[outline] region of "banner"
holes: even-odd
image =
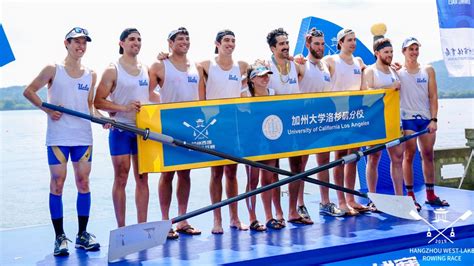
[[[316,17],[307,17],[302,20],[299,31],[297,41],[294,52],[294,55],[301,54],[306,57],[309,52],[305,45],[306,40],[305,36],[310,29],[314,27],[324,32],[325,48],[324,55],[330,55],[337,54],[340,52],[337,48],[337,39],[336,37],[338,32],[344,28],[332,22]],[[355,32],[356,38],[356,49],[354,52],[354,56],[361,57],[366,65],[370,65],[375,63],[375,59],[371,49],[368,49],[357,37],[359,33]]]
[[[474,6],[470,0],[437,0],[438,15],[439,21],[441,44],[444,61],[450,77],[474,77]]]
[[[201,101],[150,105],[143,106],[137,116],[137,126],[207,148],[256,161],[277,158],[281,158],[377,144],[400,137],[399,92],[389,88],[388,90],[302,94]],[[140,173],[170,171],[222,165],[234,163],[214,156],[139,138],[138,144]]]
[[[0,22],[0,67],[1,67],[15,60],[15,58],[9,43],[6,35],[3,28],[2,24]]]

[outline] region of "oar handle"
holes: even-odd
[[[49,109],[57,111],[74,116],[89,120],[92,122],[104,125],[107,124],[111,124],[115,128],[131,132],[143,137],[145,139],[149,138],[153,138],[153,140],[159,141],[168,144],[172,144],[173,138],[168,136],[156,133],[152,133],[149,129],[141,129],[134,126],[119,122],[109,118],[101,117],[96,117],[89,114],[84,113],[69,109],[61,106],[55,105],[49,103],[43,102],[42,106]]]

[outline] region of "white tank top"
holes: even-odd
[[[335,63],[335,69],[332,77],[331,78],[332,85],[331,86],[331,91],[341,91],[356,90],[360,90],[361,84],[361,78],[362,74],[361,67],[359,61],[355,58],[353,58],[353,65],[349,65],[338,55],[333,56]]]
[[[92,89],[92,75],[90,69],[85,69],[83,75],[79,78],[71,78],[62,64],[56,64],[55,76],[53,82],[48,90],[47,97],[49,103],[62,106],[69,109],[83,113],[90,114],[88,102],[89,93]],[[63,114],[59,120],[53,121],[49,115],[47,119],[46,146],[88,146],[92,145],[92,133],[90,121],[69,115]]]
[[[235,63],[230,70],[223,70],[216,62],[214,58],[210,62],[208,73],[208,78],[206,84],[206,99],[214,99],[231,98],[235,98],[240,97],[242,84],[242,79],[239,65]]]
[[[121,65],[118,61],[114,65],[117,71],[117,80],[116,85],[114,91],[110,94],[110,98],[112,102],[122,105],[126,105],[132,101],[138,101],[142,104],[149,104],[149,80],[148,71],[146,66],[142,65],[140,72],[137,76],[130,75]],[[113,117],[116,121],[124,123],[131,125],[136,125],[136,111],[125,112],[119,111]]]
[[[427,72],[425,68],[421,68],[419,72],[415,74],[409,74],[404,66],[398,73],[400,78],[401,86],[400,92],[401,118],[404,119],[414,119],[420,116],[424,119],[431,119],[430,107],[428,89],[428,85],[429,77]]]
[[[190,66],[188,72],[184,72],[180,71],[167,59],[163,61],[165,69],[165,76],[163,85],[160,89],[160,97],[162,103],[178,102],[189,101],[195,101],[199,99],[198,85],[199,83],[199,76],[198,72],[194,63],[189,62]]]
[[[300,91],[303,93],[322,92],[326,91],[330,91],[330,73],[325,63],[321,61],[320,62],[324,70],[320,70],[318,66],[312,63],[307,59],[305,66],[305,70],[303,79],[299,83]]]
[[[373,69],[374,76],[373,77],[373,88],[368,88],[371,89],[375,89],[390,88],[392,87],[394,82],[399,80],[399,79],[395,72],[389,66],[389,69],[390,73],[388,74],[381,71],[377,69],[376,65],[375,64],[370,66],[371,69]]]
[[[300,93],[298,82],[298,76],[294,62],[290,62],[290,72],[286,75],[281,75],[278,69],[274,64],[272,59],[270,59],[270,68],[273,73],[270,77],[269,86],[275,90],[276,95],[283,94],[291,94]]]

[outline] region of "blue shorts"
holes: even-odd
[[[418,132],[425,129],[429,124],[431,121],[432,120],[422,119],[411,119],[407,120],[402,120],[402,126],[404,130],[411,130],[417,132]]]
[[[127,154],[133,155],[137,154],[137,138],[135,134],[130,132],[118,130],[119,129],[111,129],[109,133],[109,147],[111,156],[124,155],[129,155]]]
[[[92,162],[92,146],[47,146],[48,164],[51,165],[55,165],[60,164],[67,163],[70,155],[72,162]]]

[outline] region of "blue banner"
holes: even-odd
[[[15,60],[15,58],[12,50],[9,43],[6,35],[3,28],[2,24],[0,24],[0,67],[1,67]]]
[[[182,103],[153,105],[145,106],[140,112],[137,118],[137,125],[142,128],[146,127],[181,140],[232,155],[257,160],[286,157],[374,144],[399,137],[398,93],[391,90],[349,92],[292,95]],[[165,170],[176,170],[226,164],[230,162],[214,156],[167,145],[156,144],[139,140],[139,159],[141,172],[157,172]],[[390,102],[390,110],[386,102]]]
[[[470,0],[437,0],[438,13],[440,32],[441,44],[444,60],[449,76],[456,77],[474,77],[474,7]]]
[[[335,23],[319,18],[315,17],[307,17],[302,20],[298,36],[296,47],[295,45],[294,55],[301,54],[305,56],[308,54],[308,50],[305,45],[305,35],[310,29],[314,27],[324,32],[325,48],[325,55],[337,54],[340,52],[337,48],[337,33],[343,28]],[[365,64],[368,65],[375,63],[375,59],[373,53],[358,39],[356,39],[356,45],[357,47],[354,53],[354,56],[361,57]],[[358,33],[355,32],[357,38]]]

